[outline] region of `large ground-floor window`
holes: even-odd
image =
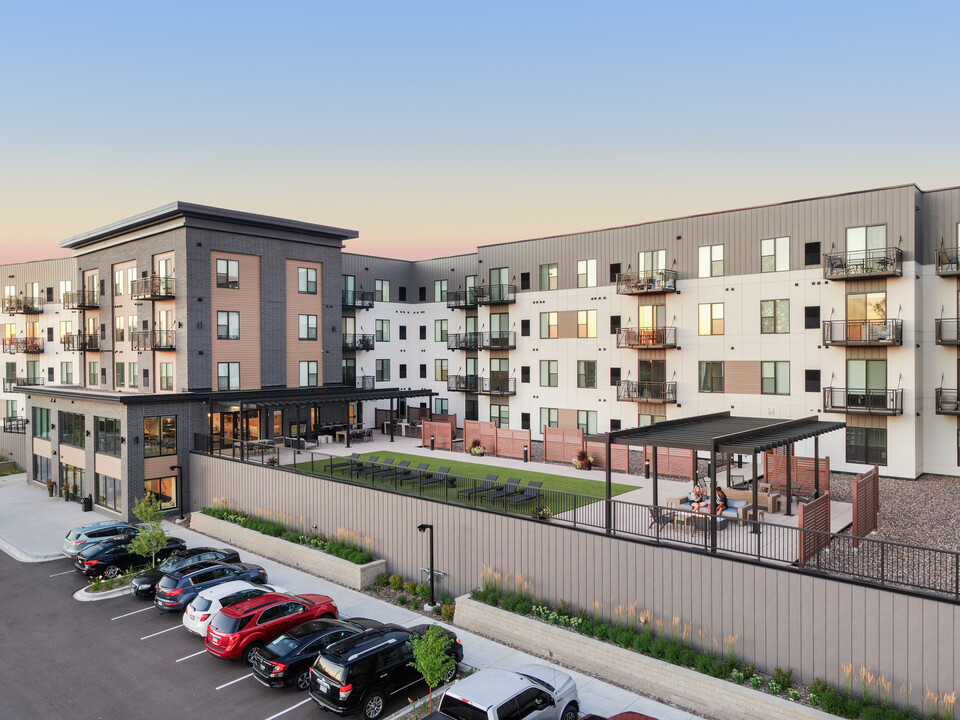
[[[859,463],[885,466],[887,462],[887,432],[885,428],[874,428],[852,427],[847,426],[846,430],[847,462],[852,463]]]
[[[63,492],[68,492],[80,497],[86,496],[87,492],[85,485],[85,470],[68,464],[60,464],[60,481]]]
[[[32,458],[33,470],[33,479],[38,482],[46,483],[48,480],[52,480],[51,459],[33,454]]]
[[[177,507],[178,501],[176,476],[150,479],[144,481],[144,487],[145,493],[152,493],[160,502],[161,509],[168,509]]]
[[[95,492],[96,504],[118,512],[122,511],[122,489],[120,480],[96,472],[95,477]]]

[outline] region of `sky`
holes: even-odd
[[[412,259],[470,252],[477,246],[912,182],[927,190],[960,184],[956,37],[960,3],[742,2],[389,1],[313,2],[31,2],[0,0],[0,263],[59,256],[62,239],[173,201],[181,200],[355,229],[361,237],[346,244],[349,251]]]

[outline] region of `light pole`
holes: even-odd
[[[182,484],[182,466],[178,465],[170,466],[170,471],[176,471],[177,475],[178,504],[180,508],[180,520],[184,520],[183,508],[184,500],[184,496]]]
[[[430,592],[429,609],[436,608],[434,585],[434,545],[433,524],[420,524],[417,528],[420,533],[429,530],[430,553],[429,552]]]

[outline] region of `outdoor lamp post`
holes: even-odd
[[[177,477],[178,503],[180,507],[180,520],[184,520],[183,508],[184,500],[184,496],[182,484],[182,466],[178,465],[170,466],[170,471],[174,471],[177,473]]]
[[[434,545],[433,524],[420,524],[417,528],[420,533],[429,530],[430,553],[429,552],[430,592],[429,609],[433,609],[436,605],[435,597],[434,578]]]

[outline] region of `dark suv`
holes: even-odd
[[[245,580],[262,584],[267,582],[267,573],[262,567],[252,564],[236,563],[203,562],[193,566],[166,574],[161,578],[156,587],[154,603],[159,609],[170,612],[179,612],[203,590],[218,584],[234,580]]]
[[[387,698],[422,680],[420,673],[409,664],[414,660],[409,640],[425,634],[431,625],[420,625],[408,628],[397,625],[383,625],[333,644],[321,650],[313,666],[310,681],[310,695],[322,708],[343,716],[361,710],[366,720],[375,720],[383,714]],[[459,663],[463,657],[463,649],[455,634],[444,630],[453,641],[449,648],[450,655]],[[449,683],[456,675],[458,665],[454,666],[442,680]]]
[[[175,552],[156,568],[147,570],[135,577],[132,582],[133,594],[138,597],[150,597],[154,595],[156,586],[163,575],[175,571],[184,571],[188,568],[207,561],[215,561],[223,563],[230,563],[239,562],[240,558],[236,550],[230,549],[216,549],[208,547],[197,547]]]

